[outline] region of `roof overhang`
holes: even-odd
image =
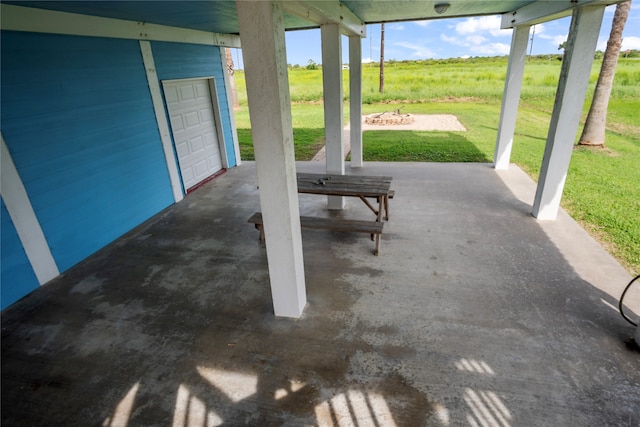
[[[401,0],[287,0],[283,2],[285,30],[313,29],[326,24],[338,24],[345,35],[365,37],[366,24],[388,22],[425,20],[492,15],[502,15],[502,28],[536,24],[570,15],[574,8],[593,5],[607,5],[617,3],[624,0]],[[180,29],[198,33],[199,37],[232,47],[239,47],[237,36],[239,32],[236,5],[236,0],[168,1],[151,0],[147,1],[50,1],[2,0],[2,29],[16,29],[16,24],[11,22],[18,16],[22,23],[33,19],[23,19],[29,13],[39,16],[36,22],[28,23],[23,31],[28,31],[45,26],[46,12],[66,14],[89,20],[93,20],[106,30],[115,20],[146,29],[155,28],[157,33],[170,29],[173,33]],[[25,9],[22,14],[16,11],[20,8]],[[144,35],[150,31],[138,31]],[[436,6],[446,4],[444,9]]]
[[[329,24],[339,24],[344,35],[365,37],[365,23],[348,8],[338,0],[325,1],[288,1],[283,3],[284,10],[289,13],[309,21],[318,26]]]

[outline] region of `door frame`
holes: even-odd
[[[185,82],[199,80],[206,80],[210,96],[214,122],[216,130],[217,142],[219,150],[223,169],[229,169],[229,162],[224,137],[224,133],[222,127],[222,118],[219,103],[219,99],[214,76],[204,76],[199,77],[161,80],[165,112],[168,119],[170,116],[167,103],[165,93],[166,84]],[[170,133],[176,165],[180,168],[179,161],[177,155],[176,146],[173,129],[171,128],[170,119],[169,122]],[[184,194],[187,192],[182,175],[182,171],[180,169],[180,180]]]

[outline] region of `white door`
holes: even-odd
[[[164,88],[166,101],[184,187],[186,191],[223,168],[214,117],[212,100],[207,79],[164,82]]]

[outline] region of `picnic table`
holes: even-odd
[[[364,202],[367,206],[377,217],[376,221],[381,221],[383,210],[385,213],[385,219],[389,220],[389,199],[394,197],[394,191],[390,189],[392,177],[388,176],[337,175],[332,174],[298,173],[297,176],[298,193],[357,197]],[[378,210],[369,202],[368,198],[376,199],[378,206]]]
[[[334,196],[357,197],[364,202],[369,209],[376,215],[376,221],[370,221],[335,218],[323,218],[304,216],[300,216],[301,227],[307,228],[349,232],[363,232],[371,235],[373,241],[375,237],[375,249],[374,254],[378,256],[380,245],[380,240],[384,224],[382,220],[383,210],[385,214],[385,219],[389,220],[389,199],[394,197],[394,191],[390,189],[392,177],[382,176],[340,175],[330,174],[297,173],[298,193]],[[257,211],[248,221],[256,226],[260,232],[259,240],[264,242],[264,226],[261,213]],[[377,209],[368,199],[376,199]]]

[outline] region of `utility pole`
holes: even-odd
[[[531,38],[530,40],[531,42],[530,46],[529,57],[531,57],[532,53],[534,39],[536,27],[536,25],[533,25]]]
[[[380,59],[380,80],[379,91],[380,93],[384,93],[384,23],[382,23],[381,26],[381,38]]]

